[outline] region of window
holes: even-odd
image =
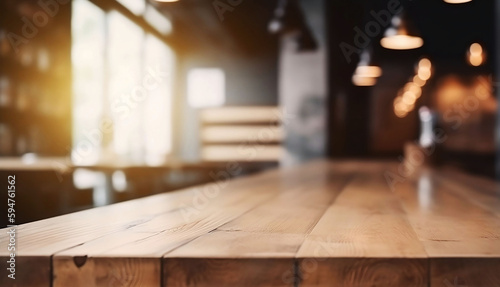
[[[224,104],[225,100],[225,76],[223,70],[216,68],[196,68],[188,72],[188,101],[190,105],[195,108],[200,108],[220,106]]]
[[[93,4],[86,0],[73,1],[73,11],[78,11],[78,13],[74,13],[72,19],[72,56],[73,78],[73,139],[74,147],[80,150],[82,161],[91,162],[97,160],[101,149],[98,139],[91,139],[90,144],[87,138],[92,130],[98,126],[103,115],[104,104],[102,100],[104,97],[104,76],[105,26],[105,13]]]
[[[145,0],[116,0],[120,3],[133,13],[137,15],[141,15],[143,14],[145,10],[146,4]]]
[[[152,26],[160,32],[164,34],[169,34],[172,30],[172,25],[169,19],[167,18],[151,5],[148,5],[145,12],[144,17],[145,20]]]
[[[157,164],[162,163],[171,150],[172,125],[171,118],[172,76],[174,64],[174,54],[168,46],[155,36],[146,32],[134,22],[117,11],[106,12],[87,0],[74,0],[72,24],[73,44],[72,50],[74,99],[74,129],[72,157],[77,164],[92,164],[106,157],[115,157],[136,163]]]

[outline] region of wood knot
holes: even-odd
[[[77,256],[73,257],[73,260],[75,264],[78,268],[80,268],[86,263],[88,256],[86,255],[84,256]]]

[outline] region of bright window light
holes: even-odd
[[[146,6],[146,1],[144,0],[116,0],[120,3],[133,13],[137,15],[141,15],[144,13]]]
[[[200,108],[220,106],[224,104],[225,100],[225,76],[223,70],[218,68],[196,68],[188,72],[188,101],[189,105],[195,108]]]
[[[119,159],[140,164],[157,165],[164,163],[172,148],[172,74],[174,73],[175,55],[168,45],[155,36],[145,31],[131,18],[115,10],[105,12],[90,1],[86,0],[73,0],[72,31],[73,101],[73,159],[77,164],[92,165],[102,159]],[[142,0],[123,1],[122,4],[136,2],[146,2]]]
[[[73,142],[74,150],[79,150],[80,154],[78,157],[79,164],[90,164],[96,162],[101,151],[101,146],[97,136],[88,136],[99,127],[100,120],[104,111],[103,96],[104,98],[104,76],[105,58],[104,60],[106,18],[104,12],[88,0],[75,0],[73,4],[72,27],[72,58],[73,80]],[[90,142],[89,137],[94,140]]]
[[[108,49],[108,68],[109,74],[108,93],[109,101],[113,103],[120,100],[126,103],[132,101],[132,104],[127,104],[122,108],[127,110],[127,113],[112,113],[112,117],[114,124],[113,147],[118,154],[138,161],[141,156],[141,149],[142,137],[136,135],[141,135],[141,116],[140,105],[145,101],[141,98],[137,102],[133,100],[134,92],[138,92],[141,86],[141,77],[142,65],[141,61],[142,49],[142,43],[144,40],[144,32],[140,27],[121,14],[115,11],[111,11],[108,16],[109,24],[108,28],[109,32]]]
[[[172,30],[172,24],[168,18],[167,18],[162,14],[154,7],[152,5],[148,5],[146,11],[144,15],[144,18],[149,24],[160,32],[164,34],[169,34]]]
[[[148,97],[144,104],[143,126],[146,156],[145,160],[147,165],[161,165],[171,151],[172,145],[172,88],[173,84],[172,77],[174,65],[174,55],[171,49],[155,36],[147,35],[145,43],[145,65],[143,69],[146,73],[152,70],[156,71],[160,76],[148,90]]]

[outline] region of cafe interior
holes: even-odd
[[[11,286],[500,286],[500,185],[497,90],[499,62],[500,1],[488,0],[352,0],[1,0],[0,7],[0,180],[4,182],[0,228],[17,228],[17,285]],[[320,253],[309,252],[323,235],[331,249]],[[182,209],[187,201],[196,207],[167,216],[171,210]],[[131,265],[112,265],[125,256]],[[0,258],[10,258],[2,242]],[[5,287],[16,283],[2,274]],[[122,267],[133,269],[128,273],[114,272]],[[164,238],[149,242],[158,233]]]

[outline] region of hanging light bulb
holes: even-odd
[[[355,84],[357,86],[374,86],[376,83],[376,78],[370,77],[363,77],[355,75],[354,74],[352,78],[353,84]]]
[[[381,76],[382,75],[382,71],[380,67],[376,66],[358,66],[355,71],[355,74],[362,77],[369,77],[376,78]]]
[[[406,50],[420,48],[423,44],[423,39],[412,32],[410,28],[411,26],[403,11],[402,13],[399,14],[392,17],[392,24],[385,32],[384,36],[380,42],[383,47],[388,49],[401,50]]]
[[[485,56],[481,45],[477,43],[473,43],[470,47],[468,53],[468,57],[469,63],[473,66],[480,66],[484,61]]]
[[[473,0],[444,0],[444,2],[452,4],[459,4],[466,3],[471,1]]]
[[[382,75],[382,69],[372,63],[371,56],[371,49],[367,47],[363,52],[360,57],[360,61],[355,71],[352,79],[354,84],[360,86],[371,86],[375,85],[377,78]]]

